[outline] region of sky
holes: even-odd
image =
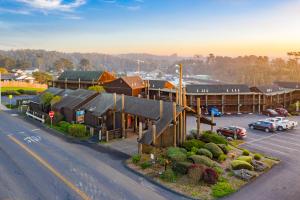
[[[160,55],[169,55],[175,53],[182,56],[205,55],[211,53],[224,56],[253,55],[266,55],[271,57],[286,56],[287,51],[300,51],[300,0],[0,0],[0,49],[37,49],[54,50],[66,52],[93,52],[113,54],[132,53],[148,53]]]

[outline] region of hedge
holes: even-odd
[[[69,134],[75,137],[84,137],[88,135],[86,131],[86,127],[84,125],[80,124],[73,124],[69,126],[68,131]]]
[[[217,145],[214,143],[208,143],[204,145],[204,148],[209,150],[213,155],[214,158],[218,159],[221,154],[223,154],[223,152],[221,148]]]
[[[230,147],[228,145],[222,144],[218,144],[218,145],[222,150],[224,154],[228,154],[229,150],[230,152]]]
[[[228,143],[228,142],[225,137],[217,134],[217,133],[209,131],[206,131],[201,135],[201,139],[206,142],[209,143],[211,142],[217,144],[223,144],[227,145]]]
[[[249,163],[253,162],[252,161],[252,157],[250,156],[241,156],[236,159],[239,160],[245,161]]]
[[[167,150],[167,155],[172,161],[177,162],[181,162],[186,160],[187,158],[186,154],[182,152],[181,148],[175,147],[169,147]]]
[[[197,164],[201,164],[205,165],[209,167],[212,167],[216,165],[216,163],[214,161],[207,157],[203,155],[194,155],[188,158],[191,160],[192,160],[193,163]]]
[[[179,163],[174,163],[172,168],[173,168],[174,171],[180,174],[187,174],[189,167],[193,164],[190,162],[177,162]]]
[[[196,149],[202,148],[204,148],[202,147],[206,144],[202,141],[197,139],[190,139],[192,140],[188,140],[183,143],[183,146],[187,151],[191,151],[193,147],[198,148]]]
[[[213,155],[209,150],[202,148],[198,150],[197,153],[199,155],[203,155],[211,159],[213,158]]]
[[[253,166],[247,162],[246,161],[238,160],[233,160],[231,163],[231,165],[232,169],[237,170],[243,169],[247,169],[252,171],[253,170]]]

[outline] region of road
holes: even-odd
[[[114,200],[125,199],[132,200],[139,199],[150,200],[154,199],[158,200],[169,199],[184,199],[153,184],[130,172],[123,166],[122,162],[124,158],[120,156],[105,152],[97,151],[83,145],[68,142],[41,129],[15,115],[2,111],[0,113],[0,199],[44,200],[51,199],[59,200],[76,199],[97,199]]]
[[[276,166],[270,171],[260,177],[229,197],[225,198],[227,200],[245,200],[243,199],[252,200],[299,200],[300,198],[300,156],[300,127],[286,132],[266,133],[261,131],[248,129],[247,127],[249,123],[257,120],[266,118],[265,116],[259,115],[239,115],[237,116],[226,116],[215,119],[218,128],[219,126],[238,125],[247,128],[248,133],[245,143],[241,147],[251,150],[280,158],[282,162],[277,166]],[[195,119],[189,118],[187,121],[188,128],[192,129],[196,127]],[[291,119],[300,122],[300,117],[292,117]],[[207,130],[211,128],[203,124],[202,128]]]

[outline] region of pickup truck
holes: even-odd
[[[298,127],[298,122],[290,120],[286,119],[288,118],[282,117],[274,117],[279,121],[288,121],[289,125],[291,128],[292,129],[296,127],[297,125]]]
[[[265,121],[273,122],[275,125],[277,130],[280,131],[292,129],[296,126],[297,126],[297,122],[293,121],[290,121],[286,119],[283,117],[275,117],[273,118],[267,118]]]

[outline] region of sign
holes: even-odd
[[[8,95],[8,98],[11,99],[13,98],[13,95]]]
[[[76,123],[84,123],[84,119],[85,111],[83,110],[79,110],[77,111],[76,112]]]
[[[50,111],[49,113],[49,117],[52,119],[53,118],[55,113],[53,112],[55,111]]]

